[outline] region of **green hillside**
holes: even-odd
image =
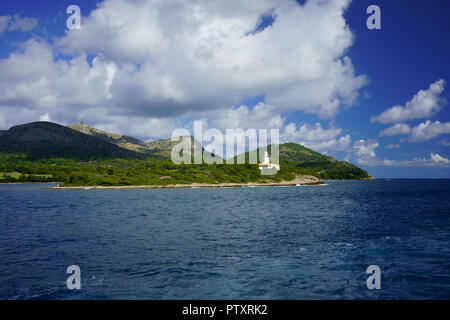
[[[356,166],[346,161],[340,161],[332,157],[321,154],[296,143],[287,143],[279,145],[279,163],[281,167],[281,171],[286,172],[284,171],[300,174],[306,174],[315,176],[322,179],[367,179],[372,177],[367,172]],[[259,163],[261,160],[258,156],[267,149],[270,157],[271,155],[271,149],[269,145],[269,148],[262,148],[262,151],[256,150],[249,153],[245,153],[245,158],[247,162],[250,157],[250,153],[255,153]]]
[[[286,165],[294,167],[300,172],[306,174],[310,174],[323,179],[366,179],[371,177],[366,171],[346,161],[339,161],[332,157],[323,155],[300,145],[293,143],[288,143],[280,145],[280,163]]]

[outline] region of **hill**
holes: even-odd
[[[286,169],[301,174],[306,174],[315,176],[324,179],[368,179],[372,178],[366,171],[346,161],[340,161],[332,157],[324,155],[298,144],[290,142],[290,143],[279,144],[279,163],[282,169]],[[245,153],[246,160],[250,158],[250,153],[257,153],[258,162],[260,162],[259,155],[261,150],[257,149],[257,150]],[[263,153],[267,148],[269,155],[271,149],[270,147],[261,148]]]
[[[128,157],[136,157],[138,153],[119,147],[116,145],[94,137],[55,123],[47,122],[35,122],[12,127],[8,130],[1,133],[0,138],[0,152],[23,154],[33,159],[58,157],[82,159],[105,158]]]

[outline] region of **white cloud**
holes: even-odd
[[[411,160],[397,160],[385,159],[381,160],[376,158],[372,158],[358,161],[358,165],[373,166],[400,167],[450,167],[450,160],[437,154],[431,153],[429,158],[415,158]]]
[[[379,145],[378,141],[374,140],[364,140],[362,139],[355,142],[353,147],[355,160],[359,165],[370,166],[380,166],[403,167],[446,167],[450,166],[450,160],[436,153],[430,153],[430,158],[419,158],[417,157],[411,160],[402,160],[380,159],[376,156],[375,150]]]
[[[46,113],[40,116],[39,121],[45,121],[50,122],[51,120],[49,114],[50,113]]]
[[[432,122],[429,119],[425,122],[420,124],[415,127],[413,127],[411,131],[411,135],[407,139],[408,141],[413,142],[422,142],[427,141],[433,138],[443,134],[450,134],[450,122],[442,123],[438,121]]]
[[[38,119],[41,114],[49,113],[56,122],[67,123],[83,120],[90,123],[91,119],[80,119],[81,114],[99,114],[114,120],[125,116],[131,119],[180,119],[184,116],[219,110],[229,110],[245,97],[264,96],[266,103],[277,110],[272,120],[278,125],[282,118],[281,114],[298,110],[315,114],[322,118],[332,118],[343,106],[353,104],[366,80],[364,76],[356,75],[350,59],[344,55],[352,43],[352,34],[343,16],[349,0],[326,1],[311,0],[302,6],[293,0],[231,1],[142,1],[106,0],[84,18],[81,30],[70,30],[53,45],[40,40],[29,40],[7,58],[0,60],[0,109],[5,110],[8,125]],[[273,25],[260,32],[251,34],[262,15],[272,11],[276,19]],[[13,28],[25,29],[31,25],[17,18]],[[59,52],[71,57],[68,61],[56,58]],[[92,63],[87,61],[87,55],[95,57]],[[8,111],[22,109],[14,115]],[[246,111],[240,109],[243,118]],[[105,118],[96,121],[105,123]]]
[[[209,126],[215,128],[222,130],[238,128],[251,128],[255,129],[266,128],[266,129],[273,128],[280,128],[284,125],[285,117],[282,117],[275,106],[264,103],[259,103],[252,108],[242,105],[236,108],[223,108],[211,111],[200,113],[200,116],[206,120],[209,119]]]
[[[371,118],[371,122],[390,123],[395,123],[415,119],[426,118],[432,116],[442,108],[444,100],[440,95],[444,91],[445,81],[441,79],[431,84],[427,90],[420,90],[410,101],[406,102],[405,106],[395,106],[387,110],[376,116]]]
[[[376,155],[375,150],[379,145],[379,141],[372,139],[367,140],[361,139],[354,142],[353,147],[353,152],[355,157],[358,164],[366,164],[376,159]]]
[[[123,133],[146,140],[166,139],[170,137],[172,132],[178,127],[176,122],[172,119],[162,118],[152,118],[144,117],[136,118],[120,117],[110,118],[106,116],[99,122],[92,123],[94,127],[110,132],[116,132]],[[130,122],[134,124],[131,126],[127,125]]]
[[[439,144],[440,144],[447,147],[450,146],[450,141],[448,141],[445,139],[439,142]]]
[[[38,21],[36,18],[22,17],[17,14],[13,16],[8,15],[4,16],[0,16],[0,33],[4,32],[5,31],[29,31],[33,29],[38,25]]]
[[[400,123],[386,129],[381,132],[380,132],[379,136],[392,136],[405,134],[409,134],[411,131],[411,129],[409,125],[401,123]]]
[[[450,160],[446,158],[439,155],[440,154],[431,153],[430,155],[430,159],[432,163],[446,165],[450,164]]]
[[[120,112],[108,104],[111,99],[111,86],[116,74],[114,63],[105,61],[101,56],[96,57],[90,66],[85,56],[75,58],[69,61],[60,60],[54,61],[54,52],[51,46],[42,41],[31,39],[21,45],[21,51],[11,53],[8,59],[0,59],[0,79],[4,80],[0,86],[0,107],[8,116],[8,123],[11,124],[35,121],[43,114],[47,113],[51,114],[54,120],[63,123],[77,122],[84,113],[92,118],[85,118],[86,122],[90,122],[98,116],[103,115],[114,115],[118,113],[123,115],[127,114],[127,105]]]
[[[430,158],[415,158],[411,160],[399,160],[401,161],[393,160],[387,160],[389,159],[379,160],[375,159],[372,163],[365,165],[374,166],[381,166],[404,167],[450,167],[450,160],[435,153],[430,153]]]
[[[290,123],[285,126],[280,134],[280,140],[283,142],[293,142],[298,143],[315,151],[327,154],[338,151],[351,152],[351,147],[350,145],[351,141],[349,134],[343,135],[342,133],[342,129],[334,127],[332,123],[328,129],[322,128],[319,122],[313,126],[307,123],[297,127],[294,123]]]

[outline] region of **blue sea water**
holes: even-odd
[[[450,299],[450,180],[393,180],[367,181],[328,181],[326,186],[140,190],[42,190],[43,185],[0,185],[0,298],[5,299]],[[81,290],[68,290],[66,286],[66,267],[77,264],[81,269]],[[378,265],[381,270],[381,289],[369,290],[366,285],[368,265]]]

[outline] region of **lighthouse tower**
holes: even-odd
[[[269,164],[270,162],[270,161],[267,150],[266,150],[264,154],[264,157],[263,164]]]

